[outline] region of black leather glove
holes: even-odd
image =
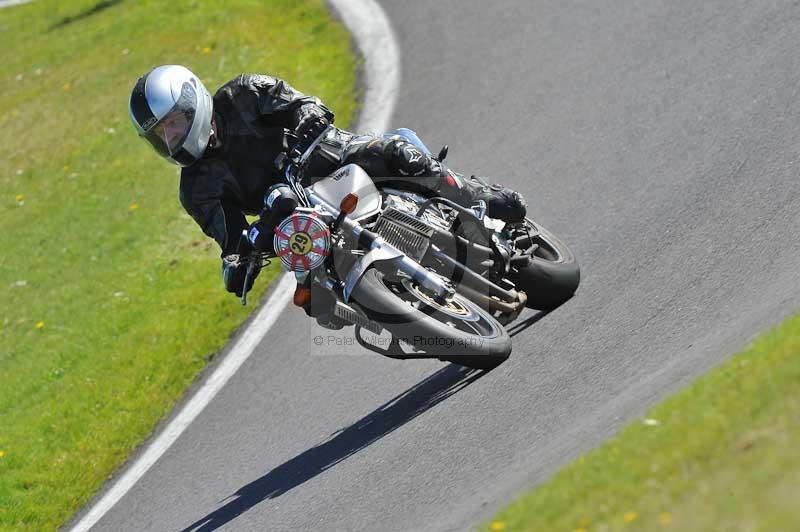
[[[301,144],[306,144],[310,142],[322,133],[322,131],[332,122],[329,118],[329,113],[321,107],[312,103],[308,103],[299,107],[296,112],[295,119],[297,124],[295,131]]]
[[[252,289],[255,280],[260,272],[260,268],[255,269],[251,274],[246,287],[244,285],[247,268],[246,264],[239,261],[239,255],[229,255],[222,258],[222,271],[224,284],[227,291],[234,294],[238,297],[242,296],[244,289],[248,292]]]

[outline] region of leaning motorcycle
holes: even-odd
[[[469,209],[442,197],[426,197],[410,191],[383,187],[379,190],[363,169],[351,163],[308,186],[302,186],[307,160],[330,131],[330,126],[301,153],[296,148],[277,160],[287,182],[299,199],[301,206],[275,228],[274,253],[252,252],[239,258],[247,264],[247,278],[274,258],[279,258],[285,269],[295,274],[298,283],[293,302],[300,306],[308,305],[312,290],[322,289],[332,294],[329,312],[340,323],[354,327],[355,340],[365,348],[396,359],[435,358],[478,369],[493,368],[509,357],[513,344],[504,326],[517,318],[525,307],[546,310],[562,304],[574,294],[581,277],[575,257],[558,237],[527,217],[523,223],[511,224],[487,217],[482,200]],[[406,138],[430,156],[430,150],[412,133]],[[447,152],[446,145],[436,158],[443,161]]]

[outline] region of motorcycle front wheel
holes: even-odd
[[[503,327],[488,313],[471,301],[456,293],[445,301],[436,301],[422,290],[411,279],[391,277],[372,267],[364,275],[352,292],[351,299],[370,319],[378,323],[395,337],[414,349],[425,353],[421,358],[434,358],[477,369],[490,369],[505,361],[510,354],[512,345],[510,337]]]

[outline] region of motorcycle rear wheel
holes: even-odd
[[[398,339],[425,352],[424,356],[408,358],[434,358],[477,369],[490,369],[505,361],[510,354],[512,346],[510,336],[494,317],[463,296],[456,294],[443,303],[434,301],[409,280],[391,279],[374,267],[366,272],[352,293],[351,300],[372,320],[378,323]]]
[[[518,241],[518,247],[528,247],[531,243],[539,245],[525,267],[511,269],[508,276],[518,290],[526,291],[528,307],[541,310],[550,310],[564,303],[573,296],[580,282],[580,268],[574,255],[564,243],[554,234],[540,225],[526,218],[525,223],[530,230],[532,243],[526,238]]]

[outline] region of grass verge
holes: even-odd
[[[484,530],[590,531],[594,530],[755,531],[797,530],[800,513],[800,374],[800,314],[761,337],[742,352],[650,411],[643,419],[628,426],[620,434],[559,472],[549,481],[519,499],[497,515]]]
[[[177,198],[178,170],[162,161],[136,136],[127,116],[127,97],[137,77],[157,64],[178,63],[190,66],[212,90],[240,72],[265,72],[283,77],[302,91],[319,95],[337,114],[337,124],[346,125],[355,111],[355,65],[345,28],[330,19],[321,0],[226,1],[112,1],[82,0],[63,2],[41,0],[1,11],[0,134],[0,444],[0,530],[55,529],[79,508],[145,437],[248,314],[221,286],[217,248],[182,210]],[[264,291],[269,276],[262,273],[255,297]]]

